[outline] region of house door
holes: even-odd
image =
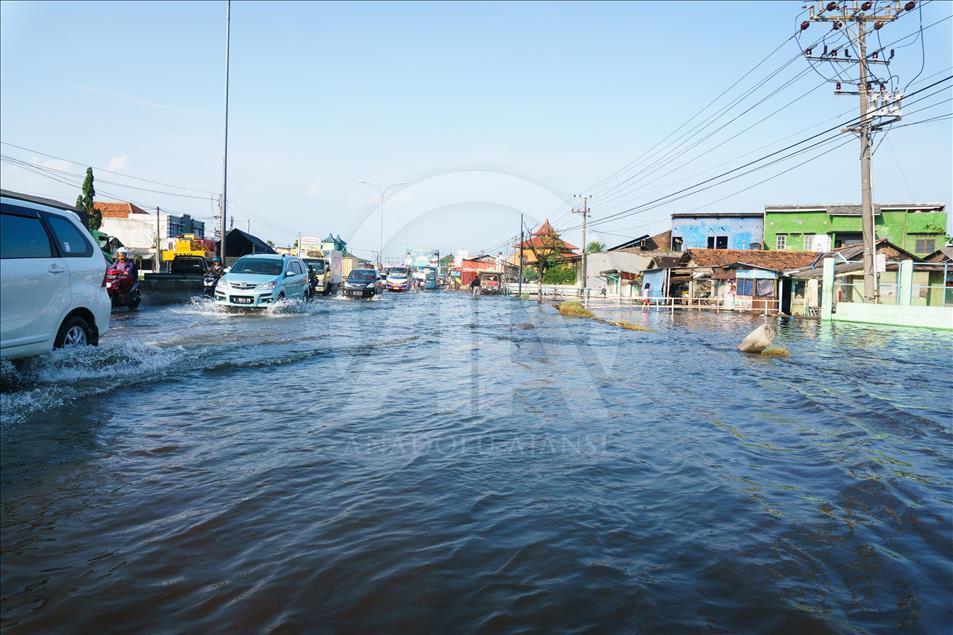
[[[778,281],[778,285],[781,307],[781,311],[787,315],[791,315],[791,303],[793,292],[793,280],[789,280],[786,286],[783,278]]]

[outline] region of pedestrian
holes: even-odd
[[[644,285],[642,292],[642,302],[643,310],[646,310],[649,305],[650,301],[650,283],[646,282]]]
[[[480,279],[478,274],[469,285],[471,289],[473,298],[477,298],[481,295]]]

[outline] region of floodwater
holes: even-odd
[[[5,631],[416,632],[612,631],[621,632],[949,632],[953,621],[953,417],[950,334],[800,321],[779,324],[778,343],[790,351],[789,359],[742,355],[733,348],[762,317],[601,309],[602,314],[649,325],[654,332],[628,331],[510,298],[424,292],[369,301],[323,300],[260,314],[223,314],[199,302],[114,314],[113,328],[98,349],[60,351],[17,367],[5,363],[0,376],[2,491],[1,625]]]

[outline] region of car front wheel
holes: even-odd
[[[66,319],[60,327],[58,332],[54,341],[54,348],[60,348],[74,346],[97,345],[98,341],[97,332],[87,319],[79,315],[73,315]]]

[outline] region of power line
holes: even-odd
[[[729,170],[667,195],[653,200],[641,205],[617,212],[596,220],[590,224],[596,225],[629,215],[639,209],[662,201],[697,188],[739,171],[757,164],[769,158],[774,157],[786,151],[816,139],[841,128],[855,124],[859,121],[860,117],[855,117],[847,121],[806,138]],[[812,145],[780,158],[771,162],[773,163],[795,155],[803,151],[828,142],[838,137],[842,133],[838,133],[831,137],[822,140]],[[953,78],[951,75],[909,94],[907,98],[928,90]],[[942,89],[913,101],[915,103],[944,90]],[[709,189],[714,186],[710,186],[698,190],[692,194]],[[570,227],[561,231],[569,231],[578,227]],[[737,178],[751,171],[739,175],[732,178]]]
[[[23,146],[3,141],[0,141],[0,144],[26,151],[45,157],[63,161],[76,165],[84,167],[91,167],[98,172],[104,172],[131,179],[178,189],[214,195],[217,193],[190,187],[182,186],[164,182],[131,175],[126,173],[110,170],[106,168],[91,166],[87,163],[81,162],[50,154]]]

